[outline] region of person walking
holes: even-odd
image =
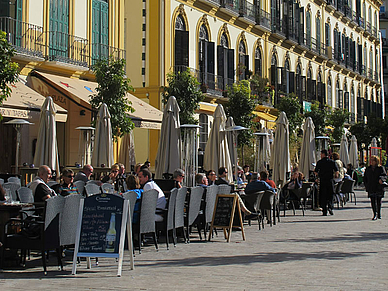
[[[323,216],[327,216],[327,211],[329,211],[330,215],[333,215],[333,204],[334,182],[334,178],[339,176],[339,169],[334,161],[328,158],[327,150],[321,150],[321,160],[318,161],[314,172],[317,174],[320,180],[319,193],[319,203],[322,208]]]
[[[366,168],[364,176],[364,184],[369,197],[371,201],[371,204],[374,216],[373,216],[372,220],[381,219],[381,202],[384,195],[384,187],[382,177],[386,176],[385,168],[380,165],[380,161],[379,157],[373,155],[371,158],[371,165]]]

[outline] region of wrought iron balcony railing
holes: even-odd
[[[377,37],[377,31],[376,27],[372,26],[372,34],[376,39]]]
[[[114,60],[123,59],[127,58],[126,57],[126,52],[125,50],[114,47],[108,45],[97,43],[92,43],[91,46],[92,51],[91,56],[91,65],[95,64],[97,60],[103,59],[107,59],[112,56]]]
[[[370,33],[371,35],[372,33],[371,24],[368,20],[366,23],[366,31]]]
[[[269,30],[271,29],[271,17],[270,13],[267,12],[262,9],[260,9],[256,15],[256,22],[257,24],[266,28]]]
[[[240,0],[240,9],[239,9],[241,18],[242,17],[244,17],[254,22],[256,21],[257,10],[257,6],[251,3],[246,0]]]
[[[30,55],[30,56],[44,58],[45,44],[42,38],[43,28],[39,26],[20,21],[9,17],[0,17],[0,30],[6,32],[8,42],[14,47],[17,53],[21,54]]]
[[[221,0],[221,7],[225,8],[235,13],[239,14],[239,1],[237,0]]]
[[[76,36],[61,32],[57,31],[49,31],[42,34],[44,35],[48,34],[48,52],[47,56],[50,61],[57,61],[80,66],[85,67],[89,67],[89,48],[87,39],[84,39]]]

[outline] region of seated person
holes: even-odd
[[[228,183],[227,179],[228,169],[227,171],[226,167],[220,167],[218,170],[218,178],[215,182],[215,185],[220,185],[224,184],[229,185],[229,181]]]
[[[268,172],[266,171],[261,171],[259,176],[260,180],[265,182],[269,185],[275,190],[276,190],[276,187],[275,182],[269,179],[268,178]]]
[[[114,185],[115,190],[118,191],[118,187],[117,178],[119,172],[119,168],[118,164],[114,164],[111,168],[111,170],[110,174],[103,177],[101,181],[103,183],[108,183]]]
[[[279,198],[283,199],[291,195],[291,198],[294,200],[298,200],[296,195],[291,191],[290,190],[298,189],[302,187],[303,182],[304,178],[303,173],[299,172],[300,171],[296,171],[292,173],[291,180],[283,186],[282,191],[281,197]]]
[[[244,183],[245,181],[246,183],[245,173],[244,175],[243,168],[241,166],[237,166],[237,184],[240,185]]]
[[[133,191],[137,193],[137,200],[134,209],[134,211],[132,223],[137,223],[139,219],[139,213],[136,211],[139,211],[140,207],[140,202],[141,196],[143,192],[143,189],[140,189],[140,185],[139,178],[136,176],[132,174],[127,176],[126,182],[128,190],[126,191]]]
[[[268,184],[264,181],[260,180],[258,180],[259,176],[258,173],[252,173],[252,176],[250,184],[249,182],[245,189],[245,192],[247,195],[262,191],[270,190],[271,191],[276,192],[274,188],[273,188]]]
[[[74,186],[73,182],[74,176],[74,172],[70,169],[64,168],[61,175],[62,182],[63,181],[58,190],[58,193],[62,196],[66,196],[72,194],[80,194],[76,186]]]
[[[134,168],[134,174],[137,176],[141,169],[141,167],[144,165],[141,163],[137,163]]]
[[[250,171],[250,166],[248,165],[244,165],[243,168],[244,175],[245,177],[245,181],[249,183],[250,182],[252,177],[252,173]]]
[[[81,180],[82,181],[86,183],[89,181],[90,177],[93,173],[93,167],[90,165],[84,165],[83,169],[79,172],[78,172],[74,178],[74,182]]]
[[[209,187],[208,186],[208,180],[205,174],[201,173],[197,173],[199,174],[196,174],[195,178],[196,184],[197,186],[201,186],[205,188]]]
[[[126,176],[125,172],[125,168],[124,164],[120,163],[117,163],[119,170],[118,174],[116,178],[116,185],[117,189],[116,190],[121,193],[125,191],[126,186],[125,185]]]
[[[176,169],[173,174],[174,186],[174,188],[182,188],[183,185],[182,185],[185,175],[184,171],[181,169]]]
[[[151,172],[147,169],[141,169],[138,176],[139,180],[144,192],[148,190],[155,189],[157,190],[158,194],[157,209],[163,210],[166,209],[166,200],[165,196],[163,192],[156,183],[152,180],[152,176]],[[155,220],[156,222],[161,221],[163,221],[163,216],[160,214],[156,213],[155,216]]]
[[[217,178],[217,176],[215,172],[216,171],[210,170],[206,173],[206,174],[208,182],[209,187],[210,185],[214,185]]]
[[[38,170],[38,174],[34,179],[29,186],[33,193],[35,203],[36,202],[43,202],[53,196],[57,196],[54,190],[50,188],[47,184],[51,177],[52,177],[52,173],[50,168],[45,165],[41,165]]]

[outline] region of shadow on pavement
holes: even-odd
[[[352,234],[345,234],[341,236],[324,237],[304,238],[293,239],[279,240],[273,241],[276,242],[283,242],[287,241],[288,242],[305,242],[318,243],[327,241],[332,242],[338,241],[355,242],[367,241],[380,240],[384,240],[384,241],[388,239],[388,233],[384,233],[376,232],[373,233],[369,232],[362,232],[364,233]]]

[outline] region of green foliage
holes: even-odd
[[[258,75],[258,74],[254,74],[251,79],[249,79],[251,90],[251,98],[255,99],[260,105],[264,102],[270,103],[270,95],[271,87],[269,84],[269,80]]]
[[[320,109],[320,104],[318,101],[314,101],[311,105],[311,112],[305,112],[304,116],[307,118],[307,117],[311,117],[313,122],[315,126],[315,132],[316,136],[320,136],[324,134],[327,123],[328,107],[326,106],[322,109],[321,107]]]
[[[96,89],[98,93],[90,96],[91,98],[91,105],[94,110],[98,110],[102,103],[106,104],[111,115],[112,134],[115,138],[120,137],[129,132],[134,128],[134,124],[131,119],[129,114],[135,111],[131,106],[131,103],[125,96],[128,91],[134,91],[133,87],[130,84],[130,80],[125,77],[125,60],[123,59],[115,60],[112,56],[108,59],[103,59],[98,61],[93,67],[98,85]]]
[[[332,111],[329,111],[329,113],[327,117],[328,125],[332,126],[333,127],[333,131],[331,132],[331,136],[334,141],[336,142],[340,142],[342,136],[344,131],[343,129],[344,123],[348,120],[350,113],[347,111],[343,109],[336,108]]]
[[[301,127],[302,122],[303,118],[300,112],[302,108],[299,100],[294,93],[291,93],[282,97],[281,96],[279,103],[274,106],[279,110],[279,112],[283,111],[286,113],[289,123],[290,136],[296,129]]]
[[[11,44],[7,40],[6,33],[0,30],[0,105],[10,96],[12,91],[8,84],[13,83],[17,80],[18,74],[18,64],[12,61],[11,59],[14,55],[14,50]],[[0,115],[0,121],[2,118],[1,113]]]
[[[190,74],[189,68],[188,70],[176,73],[174,72],[168,74],[167,77],[168,86],[163,86],[162,88],[164,92],[162,102],[166,104],[170,96],[175,96],[176,99],[180,108],[180,124],[198,124],[198,120],[194,118],[195,109],[196,111],[199,107],[199,102],[203,101],[204,97],[200,89],[199,83],[195,77]]]
[[[364,149],[366,148],[361,146],[364,144],[366,146],[369,144],[372,138],[371,138],[369,130],[364,122],[360,122],[355,124],[350,127],[350,133],[351,131],[352,135],[355,135],[357,139],[358,148],[359,150]]]
[[[252,111],[255,109],[255,104],[254,100],[250,97],[250,86],[249,81],[245,80],[241,81],[228,87],[228,96],[229,100],[227,104],[226,102],[225,109],[226,115],[232,117],[236,125],[243,126],[249,129],[248,130],[244,130],[239,133],[238,138],[238,145],[243,145],[250,144],[252,136],[252,129],[251,131],[253,115]]]

